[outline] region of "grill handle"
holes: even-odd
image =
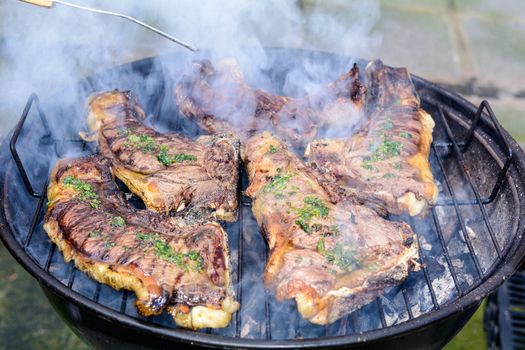
[[[46,118],[40,106],[39,100],[36,94],[32,93],[27,102],[10,140],[10,151],[18,169],[28,193],[35,198],[41,198],[45,195],[46,187],[45,184],[40,192],[41,193],[35,192],[24,166],[20,158],[16,148],[16,144],[32,106],[35,105],[40,119],[46,132],[46,136],[52,137],[52,133]]]
[[[502,128],[487,100],[483,100],[479,106],[474,119],[465,139],[466,148],[470,144],[474,136],[475,129],[477,128],[484,110],[485,110],[491,121],[496,131],[496,135],[503,146],[506,158],[506,160],[498,176],[493,189],[486,201],[487,203],[491,203],[493,201],[503,185],[507,172],[514,159],[514,155],[510,146],[503,134]]]

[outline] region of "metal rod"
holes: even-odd
[[[18,154],[16,147],[17,140],[20,135],[25,122],[31,108],[33,104],[37,105],[37,109],[39,110],[39,114],[42,118],[43,113],[42,113],[38,104],[38,99],[37,95],[33,93],[29,98],[24,109],[21,117],[18,123],[12,136],[9,144],[11,153],[14,160],[16,164],[25,186],[28,192],[32,197],[39,198],[41,197],[41,193],[37,193],[34,189],[28,176],[25,170],[25,168]],[[47,128],[47,123],[44,123],[44,127]]]
[[[402,294],[406,307],[409,319],[410,320],[414,318],[412,310],[410,305],[409,300],[407,293],[407,290],[404,288],[401,289]]]
[[[460,286],[458,277],[454,267],[451,260],[447,245],[445,241],[443,233],[436,213],[434,208],[432,208],[432,214],[433,218],[436,228],[439,240],[442,247],[447,265],[453,279],[456,288],[460,297],[464,294]]]
[[[502,250],[496,238],[495,233],[488,219],[485,208],[481,202],[481,197],[469,174],[464,157],[453,137],[451,129],[446,119],[441,105],[438,105],[439,113],[442,120],[447,134],[453,143],[454,147],[453,148],[456,155],[456,159],[459,163],[461,172],[464,174],[472,190],[473,191],[483,218],[488,230],[489,235],[492,241],[497,253],[498,258],[501,258],[501,254]],[[497,187],[500,180],[499,177],[495,186]],[[460,221],[464,230],[462,221]],[[506,168],[505,171],[506,174]]]
[[[459,207],[456,202],[456,197],[448,176],[446,174],[442,161],[436,153],[436,158],[438,161],[439,166],[442,172],[444,181],[447,188],[451,196],[453,202],[456,215],[461,227],[462,235],[467,245],[469,251],[474,263],[477,272],[479,276],[483,279],[484,277],[484,273],[479,262],[471,241],[467,231],[465,223]]]
[[[121,304],[120,307],[120,311],[121,313],[125,313],[126,309],[127,301],[129,292],[127,291],[129,290],[124,290],[122,296]]]
[[[73,8],[100,14],[118,17],[126,19],[160,35],[169,40],[193,52],[199,51],[198,49],[192,45],[188,43],[176,38],[165,32],[143,22],[137,19],[127,15],[115,12],[103,10],[75,4],[66,1],[60,0],[55,0],[47,1],[44,3],[40,3],[33,1],[25,1],[39,6],[44,6],[50,8],[54,3],[58,3],[62,5],[68,6]]]
[[[468,130],[464,142],[459,142],[454,139],[452,142],[445,142],[441,141],[432,143],[433,147],[442,148],[448,148],[457,146],[461,149],[465,149],[469,147],[475,134],[476,129],[479,128],[481,117],[484,110],[486,110],[488,115],[494,126],[496,133],[495,133],[500,142],[507,159],[499,173],[496,181],[490,194],[487,198],[462,201],[456,201],[456,205],[491,204],[497,195],[502,189],[508,170],[514,159],[514,155],[512,149],[503,134],[502,128],[490,106],[486,100],[483,100],[475,113],[474,117]],[[443,106],[440,102],[433,98],[427,96],[425,99],[426,102],[437,107],[445,110],[449,113],[447,108]],[[451,206],[455,204],[446,200],[437,203],[436,206]]]
[[[37,206],[33,215],[30,227],[24,243],[24,248],[26,248],[27,249],[31,241],[31,239],[34,233],[36,226],[38,222],[38,218],[40,217],[40,213],[43,206],[43,204],[46,198],[46,194],[45,192],[47,188],[48,180],[46,180],[44,184],[42,192],[38,201]]]
[[[437,299],[429,274],[426,264],[423,261],[422,268],[427,286],[428,286],[432,301],[434,305],[434,309],[437,310],[441,307],[440,306]],[[418,253],[420,257],[424,256],[422,255],[421,246],[418,240]]]
[[[72,288],[72,286],[76,277],[76,272],[77,270],[74,264],[73,263],[71,270],[68,281],[68,288]]]
[[[376,300],[380,316],[380,320],[381,322],[382,328],[386,328],[387,326],[386,317],[385,319],[385,314],[382,302],[380,297],[377,297]]]
[[[241,306],[237,312],[236,311],[235,333],[237,337],[240,337],[241,332],[242,320],[241,311],[242,305],[242,269],[243,247],[243,231],[242,227],[243,223],[243,209],[244,209],[241,205],[239,208],[238,233],[238,244],[237,255],[238,253],[237,262],[237,284],[236,297],[238,301]],[[242,182],[242,171],[240,168],[239,171],[238,188],[241,188]],[[239,190],[238,193],[238,203],[241,203],[241,195]]]

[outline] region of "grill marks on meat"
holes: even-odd
[[[237,215],[237,196],[239,140],[230,135],[202,136],[194,142],[175,134],[162,134],[147,126],[143,122],[144,113],[131,93],[116,90],[95,95],[89,103],[90,111],[88,122],[92,130],[98,130],[98,137],[101,153],[111,160],[112,171],[130,190],[141,198],[148,208],[161,212],[180,211],[185,209],[186,217],[197,216],[187,212],[196,212],[205,219],[210,217],[233,222]]]
[[[402,282],[410,271],[417,267],[418,251],[415,236],[408,224],[388,221],[382,218],[373,210],[348,200],[333,206],[329,197],[318,182],[316,173],[288,151],[284,143],[266,133],[252,137],[245,145],[242,157],[247,166],[250,185],[245,193],[253,199],[252,211],[267,240],[270,252],[264,275],[265,285],[275,291],[278,300],[295,298],[299,311],[304,318],[316,324],[328,324],[368,303],[389,288]]]
[[[73,260],[76,266],[96,280],[117,289],[123,288],[134,291],[137,296],[136,306],[142,315],[157,315],[165,309],[171,313],[179,325],[190,328],[217,327],[226,327],[239,305],[234,301],[229,274],[229,261],[226,236],[220,225],[213,223],[181,227],[178,219],[129,207],[122,194],[115,185],[109,169],[109,161],[101,156],[91,156],[84,158],[59,161],[52,174],[48,192],[49,205],[45,220],[44,228],[51,239],[63,253],[66,262]]]
[[[338,198],[349,196],[358,197],[360,201],[379,210],[396,214],[407,213],[412,216],[420,214],[437,199],[438,189],[434,182],[428,159],[432,140],[433,120],[420,106],[420,102],[407,70],[403,68],[391,68],[383,65],[381,61],[377,60],[370,63],[366,68],[367,78],[367,90],[366,113],[368,120],[364,128],[354,136],[344,140],[330,139],[313,141],[307,148],[306,152],[311,164],[323,174],[323,185]]]
[[[201,128],[211,134],[230,132],[237,133],[243,142],[259,131],[270,131],[285,141],[297,146],[302,146],[316,136],[318,128],[325,123],[344,120],[346,125],[359,122],[358,113],[363,104],[365,89],[359,79],[359,70],[356,65],[348,72],[342,75],[338,79],[308,96],[297,98],[274,95],[259,89],[253,89],[245,82],[240,67],[232,60],[222,60],[215,69],[209,61],[194,61],[192,71],[185,75],[175,89],[175,99],[182,114],[197,121]]]

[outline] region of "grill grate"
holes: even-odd
[[[507,174],[514,157],[489,104],[483,101],[469,125],[462,125],[455,111],[430,96],[421,95],[422,102],[436,122],[435,139],[431,149],[431,162],[435,178],[443,184],[442,197],[426,218],[392,217],[407,221],[418,235],[420,255],[423,263],[421,271],[412,273],[403,284],[390,290],[383,296],[331,325],[323,327],[309,324],[297,313],[293,302],[276,302],[272,294],[263,288],[261,278],[267,254],[266,246],[251,213],[251,201],[239,195],[239,221],[224,225],[228,233],[232,265],[232,276],[241,308],[234,316],[230,326],[224,329],[207,329],[202,332],[221,336],[266,339],[312,338],[358,334],[411,320],[441,307],[466,294],[481,284],[499,264],[502,257],[512,246],[511,234],[498,237],[490,219],[490,212],[499,195],[512,188],[512,180]],[[64,156],[62,150],[65,143],[74,144],[79,154],[93,151],[84,141],[73,137],[62,138],[54,136],[36,94],[31,96],[10,141],[11,152],[28,196],[38,199],[29,224],[13,231],[19,233],[18,239],[25,251],[41,267],[69,288],[94,301],[128,316],[170,328],[177,327],[168,315],[145,318],[139,315],[133,305],[135,295],[126,291],[116,291],[93,281],[71,264],[65,264],[55,246],[51,244],[42,228],[47,180],[43,184],[41,192],[36,192],[17,149],[17,142],[30,111],[35,109],[45,132],[41,139],[47,139],[55,154],[48,159],[50,168],[56,159]],[[479,189],[477,180],[469,168],[467,155],[480,149],[492,155],[491,159],[499,170],[489,191]],[[487,115],[492,122],[501,146],[505,151],[505,162],[498,161],[491,145],[483,142],[479,125],[482,115]],[[159,111],[165,108],[164,89],[163,84],[149,105],[155,116],[174,114]],[[178,117],[174,128],[191,134],[194,130]],[[241,169],[240,186],[246,188],[248,179]],[[472,221],[471,212],[483,221]],[[443,294],[444,286],[451,287]],[[32,124],[25,127],[36,128]],[[256,295],[264,295],[262,300]],[[13,191],[24,192],[19,188]],[[470,225],[476,228],[475,233]]]

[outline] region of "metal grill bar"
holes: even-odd
[[[482,269],[476,254],[475,253],[472,243],[466,229],[465,223],[460,211],[455,194],[449,179],[444,168],[442,161],[435,152],[438,163],[443,175],[443,179],[445,180],[445,184],[451,196],[454,206],[455,211],[462,230],[462,234],[475,265],[478,275],[482,278],[484,277],[484,273]]]
[[[72,286],[76,277],[76,272],[77,270],[75,266],[74,265],[71,269],[71,271],[68,280],[68,288],[72,288]]]
[[[48,180],[46,180],[44,184],[43,189],[39,198],[37,205],[33,214],[31,224],[27,234],[26,237],[24,244],[24,248],[26,249],[28,248],[36,228],[43,204],[46,198],[45,191],[47,188]]]
[[[127,301],[129,292],[126,290],[124,290],[122,294],[122,298],[120,307],[120,311],[121,313],[125,313]]]
[[[483,280],[484,274],[467,232],[464,221],[459,209],[459,205],[470,204],[479,205],[481,212],[499,256],[501,256],[501,248],[496,240],[485,210],[484,205],[493,201],[504,185],[507,172],[513,159],[513,155],[491,110],[487,103],[482,103],[471,125],[465,142],[461,143],[455,140],[441,105],[436,103],[439,110],[439,116],[451,142],[433,144],[432,149],[452,199],[447,202],[441,202],[437,205],[453,206],[461,226],[464,238],[479,275]],[[470,178],[468,172],[463,170],[477,198],[471,201],[459,201],[455,195],[441,159],[435,148],[452,148],[457,160],[461,165],[465,164],[460,147],[464,148],[470,145],[482,114],[486,108],[503,143],[509,150],[506,161],[498,176],[496,183],[488,198],[482,199]],[[45,116],[40,109],[37,95],[31,95],[11,140],[11,151],[27,191],[31,196],[39,198],[24,245],[27,250],[39,221],[41,210],[46,198],[45,193],[47,186],[46,182],[41,193],[35,193],[16,150],[16,142],[32,104],[36,103],[44,128],[49,129]],[[239,208],[238,239],[237,279],[236,292],[237,300],[242,304],[243,291],[242,287],[243,227],[243,208],[251,206],[251,201],[239,194],[238,198]],[[471,286],[465,291],[461,289],[457,273],[452,263],[448,249],[435,209],[431,209],[435,230],[443,251],[447,265],[459,296],[463,295],[476,285]],[[271,307],[268,293],[265,291],[265,339],[272,339],[271,324]],[[427,267],[424,263],[422,269],[435,311],[440,307]],[[357,313],[355,312],[342,319],[339,333],[344,336],[347,332],[346,328],[350,323],[353,331],[357,332]],[[414,319],[408,292],[402,287],[401,292],[409,319]],[[376,301],[382,328],[387,327],[386,317],[383,303],[381,299],[377,297]],[[238,311],[235,317],[235,337],[241,337],[242,312]],[[55,245],[51,244],[45,262],[45,271],[49,273],[49,268],[56,249]],[[295,337],[302,337],[300,314],[295,312]],[[120,312],[125,314],[129,292],[125,291],[122,295],[120,306]],[[72,267],[66,283],[71,288],[77,275],[75,266]],[[96,283],[96,289],[92,299],[96,302],[100,300],[101,283]],[[85,150],[86,144],[83,140],[69,138],[69,142],[82,142],[81,148]],[[53,138],[55,149],[58,156],[57,141]],[[241,188],[242,175],[239,175],[239,188]],[[153,317],[147,317],[148,322],[152,321]],[[329,329],[325,326],[325,332],[330,333]],[[209,328],[206,333],[212,333]],[[419,255],[423,256],[419,248]]]
[[[49,272],[49,270],[52,258],[54,254],[56,245],[52,244],[51,243],[48,253],[44,267],[44,270],[47,272]]]
[[[99,301],[101,286],[101,284],[100,283],[96,283],[96,288],[93,298],[94,301],[97,302]]]
[[[465,176],[470,186],[473,191],[479,207],[481,211],[483,219],[487,227],[489,234],[497,253],[499,259],[501,256],[501,248],[495,236],[492,226],[489,221],[484,207],[481,202],[481,197],[476,187],[473,183],[470,175],[467,169],[468,169],[462,153],[454,139],[448,122],[445,117],[442,106],[438,104],[439,110],[439,115],[442,121],[448,136],[451,140],[454,146],[453,148],[457,159],[461,165],[460,169]],[[467,144],[469,144],[473,134],[473,130],[474,124],[469,131],[469,135]],[[512,160],[512,153],[507,163],[510,165],[510,161]],[[497,187],[500,181],[499,179],[495,182]],[[479,121],[479,119],[480,112],[477,117]],[[481,106],[479,110],[483,110]],[[500,174],[498,177],[502,175]]]
[[[410,320],[414,318],[413,313],[411,307],[409,303],[407,292],[405,288],[402,288],[401,290],[403,298],[407,311],[408,315]]]
[[[21,132],[28,115],[33,103],[36,105],[39,116],[46,132],[46,135],[52,137],[51,129],[50,129],[45,116],[40,106],[39,100],[36,94],[32,93],[27,102],[20,119],[11,138],[10,143],[10,151],[19,171],[25,186],[28,192],[32,197],[39,198],[42,196],[46,187],[39,193],[35,192],[31,183],[28,176],[24,166],[18,154],[16,147],[16,143]]]
[[[456,271],[451,261],[450,255],[448,251],[448,247],[445,241],[437,215],[434,208],[432,208],[432,214],[435,225],[440,243],[443,250],[447,265],[453,279],[455,287],[458,292],[459,296],[463,296],[463,292],[460,286]]]
[[[242,266],[243,242],[242,228],[243,222],[243,207],[242,198],[239,190],[238,203],[240,203],[239,210],[238,236],[238,245],[237,249],[238,253],[237,266],[237,284],[236,297],[240,305],[242,305]],[[242,318],[240,310],[236,314],[235,333],[236,337],[240,337],[241,327]],[[242,176],[241,172],[239,172],[239,180],[238,185],[241,189]]]
[[[376,301],[379,311],[382,328],[384,328],[387,326],[384,309],[383,304],[380,297],[376,298]]]
[[[429,289],[429,290],[434,307],[436,310],[440,308],[436,295],[431,282],[428,270],[426,264],[423,263],[421,268],[422,268],[425,278],[426,283]],[[421,250],[421,245],[418,238],[418,253],[421,258],[423,256]]]
[[[487,111],[489,118],[493,124],[495,129],[495,134],[499,140],[506,156],[506,160],[497,177],[493,188],[489,196],[485,198],[478,196],[474,199],[468,200],[456,201],[456,205],[474,205],[489,204],[493,202],[497,195],[503,188],[508,170],[514,159],[514,155],[510,146],[503,134],[502,128],[490,106],[487,100],[483,100],[475,113],[474,117],[464,142],[459,142],[447,132],[451,142],[433,142],[432,146],[436,148],[459,148],[457,149],[467,148],[471,143],[474,137],[475,132],[479,125],[483,111]],[[437,107],[440,111],[441,115],[444,108],[442,103],[434,98],[427,95],[424,100],[430,104]],[[453,201],[448,200],[435,203],[436,206],[447,206],[454,205]]]

